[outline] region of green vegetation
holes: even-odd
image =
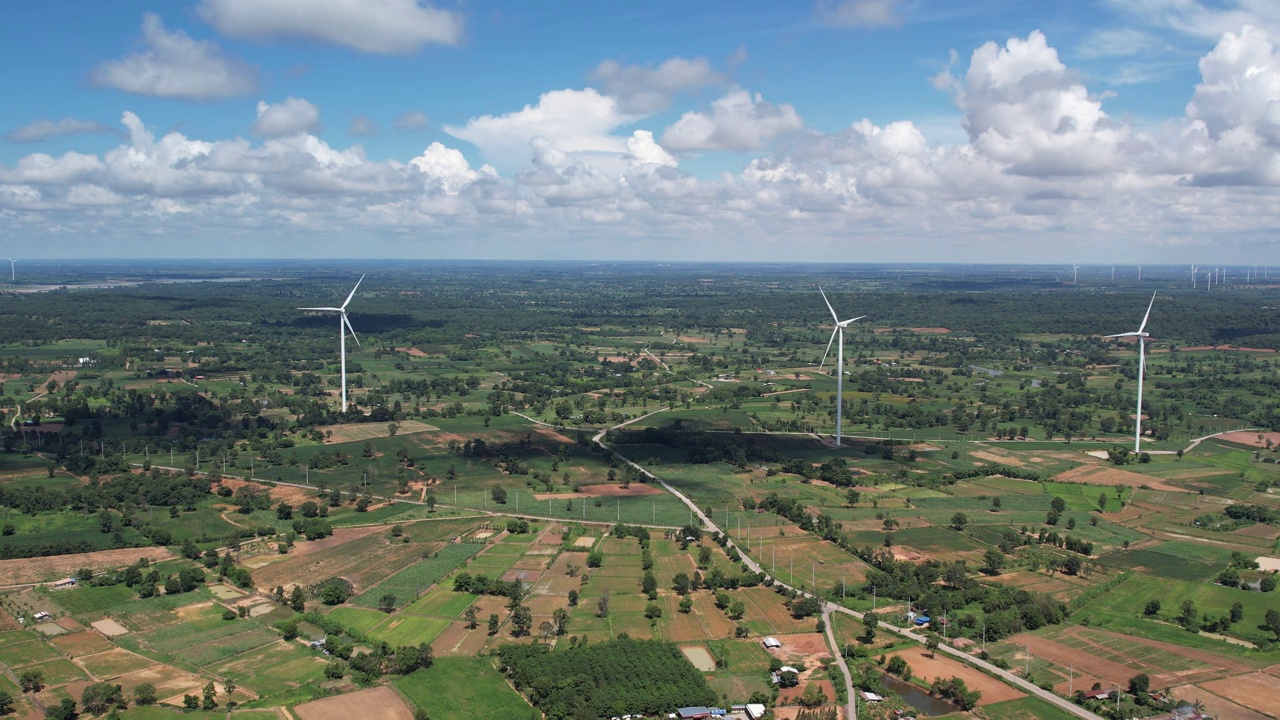
[[[431,718],[439,720],[464,720],[481,717],[497,720],[528,720],[532,711],[528,703],[510,687],[489,658],[472,658],[453,657],[438,659],[432,668],[415,672],[396,679],[393,684],[417,709],[424,710]]]

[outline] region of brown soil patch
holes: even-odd
[[[992,462],[1006,465],[1017,468],[1025,467],[1025,463],[1020,460],[1005,454],[986,451],[972,451],[970,454],[974,457]]]
[[[802,634],[780,635],[775,637],[782,643],[782,647],[774,651],[785,656],[793,656],[814,657],[823,655],[830,656],[830,651],[823,636],[817,633],[806,633]]]
[[[1030,644],[1032,655],[1060,665],[1074,665],[1079,672],[1083,667],[1094,680],[1103,682],[1104,687],[1113,684],[1124,686],[1135,673],[1134,667],[1142,667],[1151,678],[1153,688],[1207,679],[1217,679],[1226,674],[1250,672],[1251,668],[1244,664],[1212,653],[1154,640],[1073,626],[1065,632],[1097,650],[1099,654],[1122,657],[1126,660],[1125,664],[1105,659],[1082,649],[1078,649],[1047,639],[1022,634],[1009,638],[1012,643],[1023,645]],[[1142,658],[1123,655],[1096,642],[1093,637],[1107,638],[1108,642],[1132,643],[1156,649],[1167,655],[1193,660],[1205,666],[1201,669],[1166,672]],[[1076,686],[1081,688],[1085,684],[1077,677]]]
[[[296,542],[295,547],[290,552],[290,556],[297,557],[308,555],[323,551],[353,540],[386,530],[383,526],[366,526],[364,527],[356,527],[338,528],[334,530],[332,535],[322,539],[311,541],[300,540]]]
[[[1234,702],[1254,710],[1265,713],[1274,713],[1280,706],[1280,678],[1264,673],[1257,672],[1204,683],[1200,686]]]
[[[1233,531],[1232,534],[1242,536],[1269,540],[1273,540],[1280,537],[1280,528],[1262,524],[1257,524],[1239,530]]]
[[[61,579],[71,576],[80,568],[88,568],[97,571],[121,568],[129,565],[144,557],[154,561],[166,560],[175,557],[165,548],[157,547],[109,550],[61,556],[0,560],[0,586],[34,583]]]
[[[57,647],[70,656],[75,657],[107,651],[113,648],[112,644],[96,633],[83,631],[50,639],[50,643]]]
[[[1191,685],[1183,685],[1171,689],[1171,695],[1177,700],[1184,700],[1188,702],[1202,701],[1209,716],[1223,720],[1270,720],[1270,716],[1263,715],[1233,702],[1197,686]]]
[[[1053,478],[1054,481],[1107,486],[1123,485],[1129,487],[1139,487],[1145,485],[1154,489],[1186,493],[1191,491],[1168,484],[1158,478],[1115,468],[1110,466],[1089,464],[1080,466],[1059,474]]]
[[[351,718],[361,718],[361,720],[413,720],[413,713],[399,696],[390,687],[378,687],[297,705],[292,709],[301,720],[347,720]]]
[[[681,342],[694,343],[708,343],[712,341],[709,339],[682,335],[675,338]]]
[[[337,443],[390,437],[388,430],[389,423],[353,423],[317,427],[319,431],[325,434],[327,443]],[[397,436],[413,433],[437,431],[439,428],[417,420],[405,420],[396,423],[398,427]]]
[[[1235,431],[1226,433],[1216,436],[1216,439],[1253,448],[1266,448],[1269,442],[1272,447],[1280,443],[1280,432]],[[1259,441],[1259,434],[1263,439]]]
[[[981,691],[981,698],[978,704],[982,706],[1024,697],[1024,693],[968,665],[943,655],[931,657],[927,650],[919,648],[911,648],[893,653],[892,656],[900,656],[909,664],[915,677],[925,678],[929,681],[939,677],[944,678],[957,677],[963,679],[969,689]]]
[[[313,491],[302,488],[285,485],[264,485],[260,483],[233,478],[224,478],[221,484],[235,491],[244,486],[252,486],[266,489],[273,502],[287,502],[295,508],[307,501],[322,502],[314,497]]]
[[[428,357],[431,355],[415,347],[397,347],[396,350],[400,352],[404,352],[412,357]]]
[[[128,629],[116,621],[111,619],[104,619],[92,623],[92,627],[105,635],[109,637],[114,637],[124,635],[128,633]]]
[[[835,694],[834,685],[831,680],[827,679],[817,680],[801,681],[797,686],[780,690],[777,703],[779,705],[797,704],[799,699],[803,694],[809,685],[816,685],[820,687],[828,700],[834,700]]]
[[[808,392],[810,388],[796,388],[792,389],[765,393],[761,397],[766,397],[803,392]]]

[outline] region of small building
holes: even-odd
[[[77,578],[69,577],[64,579],[53,582],[53,589],[66,589],[75,587],[77,584]]]
[[[752,720],[758,720],[764,716],[767,711],[766,705],[759,703],[748,703],[745,707],[746,712]]]
[[[34,618],[37,622],[44,622],[53,618],[50,613],[43,611],[39,612],[35,613]]]
[[[931,619],[929,616],[921,614],[915,617],[913,621],[914,625],[918,626],[922,626],[930,624]]]
[[[865,701],[871,703],[877,703],[883,701],[883,697],[875,693],[867,691],[863,691],[863,696]]]
[[[766,637],[761,640],[763,646],[767,649],[777,649],[782,647],[782,643],[775,637]]]
[[[1083,695],[1086,699],[1097,700],[1107,700],[1110,696],[1110,692],[1106,690],[1096,690],[1087,692]]]
[[[711,709],[705,706],[689,706],[691,707],[678,708],[676,712],[677,717],[683,720],[687,720],[701,718],[706,718],[711,716]]]

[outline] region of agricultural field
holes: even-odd
[[[771,658],[806,662],[804,682],[835,690],[817,658],[830,656],[812,613],[792,613],[791,587],[902,626],[909,610],[941,617],[926,630],[949,643],[971,643],[1063,697],[1092,682],[1124,687],[1139,672],[1176,696],[1242,715],[1278,684],[1280,630],[1268,620],[1280,594],[1266,588],[1280,570],[1280,440],[1270,412],[1278,358],[1216,343],[1223,317],[1240,318],[1239,343],[1268,349],[1279,335],[1254,310],[1275,304],[1266,287],[1191,299],[1175,287],[1121,287],[1102,295],[978,272],[962,285],[946,271],[868,270],[862,278],[784,267],[785,284],[758,269],[592,270],[600,281],[585,289],[573,274],[498,267],[442,272],[404,266],[370,277],[352,306],[363,345],[349,348],[350,413],[337,410],[339,374],[329,326],[292,308],[331,300],[333,282],[284,266],[207,310],[216,283],[115,287],[110,314],[101,308],[104,292],[32,293],[16,315],[0,304],[0,526],[0,663],[10,670],[40,668],[52,694],[77,694],[90,679],[156,687],[163,704],[230,680],[238,719],[281,710],[304,719],[346,714],[359,686],[376,686],[387,718],[425,709],[434,718],[529,717],[532,710],[490,661],[506,643],[541,644],[553,651],[624,636],[669,641],[716,665],[702,674],[726,705],[763,697],[786,716],[803,689],[778,693],[769,677]],[[886,629],[864,644],[862,622],[839,616],[833,631],[846,648],[907,658],[920,677],[964,676],[983,688],[982,713],[991,718],[1057,717],[1057,711],[950,660],[938,661]],[[1133,453],[1134,348],[1099,339],[1131,319],[1119,306],[1144,303],[1160,289],[1152,323],[1179,317],[1179,329],[1150,342],[1141,452]],[[869,321],[846,339],[842,444],[835,447],[836,374],[821,357],[830,328],[812,289],[819,281],[839,303],[855,300]],[[198,562],[209,578],[187,592],[165,592],[165,580]],[[394,668],[425,644],[435,664],[399,675]],[[119,573],[143,557],[156,585]],[[759,642],[778,636],[794,651],[771,657]],[[135,340],[116,317],[137,319],[147,337]],[[463,575],[489,583],[478,592],[454,588]],[[128,710],[123,717],[173,717],[160,708]],[[60,591],[42,584],[77,575],[81,586]],[[709,533],[682,494],[723,533]],[[373,669],[358,656],[383,651]]]

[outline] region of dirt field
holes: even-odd
[[[92,627],[110,638],[127,634],[129,630],[114,620],[108,619],[104,619],[92,623]]]
[[[827,679],[821,680],[802,680],[796,687],[784,689],[779,692],[777,704],[781,706],[791,703],[796,703],[798,699],[809,685],[818,685],[822,690],[828,700],[834,700],[835,694],[833,682]]]
[[[783,646],[771,652],[784,657],[794,657],[801,656],[806,658],[821,656],[830,656],[831,654],[823,636],[817,633],[802,633],[804,634],[781,635],[776,636]]]
[[[1280,444],[1280,433],[1274,432],[1239,431],[1225,433],[1217,436],[1217,439],[1254,448],[1264,448]],[[1258,440],[1260,435],[1263,440]]]
[[[1275,572],[1280,572],[1280,558],[1265,556],[1260,556],[1256,558],[1261,570]]]
[[[295,583],[310,584],[330,577],[344,577],[355,585],[358,592],[372,585],[413,562],[427,549],[423,544],[390,543],[378,531],[385,533],[385,528],[353,528],[336,542],[329,543],[330,538],[309,544],[328,543],[324,548],[301,550],[306,543],[298,543],[300,550],[289,555],[287,559],[265,565],[254,570],[254,578],[259,587],[270,588],[280,585],[287,587]],[[335,532],[335,536],[345,531],[341,529]]]
[[[996,463],[1018,468],[1025,467],[1025,463],[1009,454],[986,451],[972,451],[970,454],[974,457]]]
[[[924,678],[930,681],[938,677],[946,678],[955,677],[961,678],[971,690],[977,690],[981,692],[980,706],[1024,697],[1024,693],[970,666],[942,655],[930,657],[927,650],[919,648],[912,648],[892,653],[892,656],[901,656],[910,666],[914,676]]]
[[[1172,688],[1171,694],[1176,699],[1191,702],[1198,700],[1203,701],[1207,713],[1220,720],[1269,720],[1270,716],[1266,716],[1244,707],[1200,687],[1188,685]]]
[[[660,494],[664,491],[659,486],[642,483],[634,482],[624,489],[620,484],[607,483],[591,485],[581,485],[576,493],[537,493],[533,496],[539,501],[554,500],[572,500],[579,497],[628,497]]]
[[[168,560],[175,556],[167,549],[160,547],[148,547],[99,551],[72,555],[0,560],[0,586],[26,584],[61,579],[71,576],[78,568],[89,568],[96,571],[125,567],[144,557],[152,561]]]
[[[410,709],[390,687],[378,687],[302,704],[295,707],[294,711],[301,720],[348,720],[348,718],[361,718],[361,720],[413,720],[413,714]]]
[[[1204,683],[1200,687],[1251,709],[1266,713],[1273,713],[1280,708],[1280,679],[1267,673],[1257,672]]]
[[[356,423],[325,426],[315,428],[326,435],[326,443],[337,443],[389,437],[388,424],[376,423]],[[417,420],[406,420],[396,423],[398,427],[397,435],[435,431],[439,428]]]
[[[1175,492],[1191,492],[1191,491],[1164,483],[1159,478],[1127,471],[1104,465],[1083,465],[1061,473],[1051,479],[1058,482],[1079,483],[1112,487],[1118,484],[1130,487],[1139,487],[1144,485],[1154,489]]]

